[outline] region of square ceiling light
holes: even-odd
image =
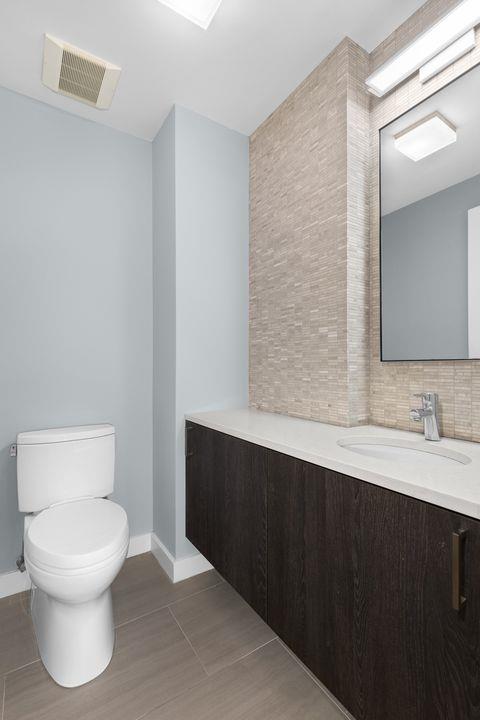
[[[221,4],[222,0],[158,0],[163,4],[192,22],[198,25],[202,28],[206,30],[209,26]]]
[[[395,147],[400,152],[412,160],[416,162],[456,142],[457,138],[457,131],[455,127],[438,112],[435,112],[394,136]]]

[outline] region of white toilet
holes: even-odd
[[[106,498],[114,490],[115,428],[109,424],[20,433],[17,437],[17,471],[19,510],[26,513],[24,543],[25,563],[33,585],[32,598],[32,617],[41,658],[48,672],[57,683],[65,687],[77,687],[97,677],[108,665],[113,654],[114,630],[110,586],[124,563],[129,543],[128,515],[122,507]]]

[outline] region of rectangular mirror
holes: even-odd
[[[384,128],[380,131],[381,213],[381,354],[383,361],[480,359],[480,66],[477,66]]]

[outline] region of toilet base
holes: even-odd
[[[76,687],[91,681],[105,670],[112,658],[115,636],[110,587],[97,598],[79,604],[68,604],[57,600],[49,596],[43,591],[35,587],[32,591],[31,613],[41,659],[46,669],[56,683],[64,687]]]

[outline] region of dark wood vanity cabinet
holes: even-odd
[[[362,558],[364,580],[356,610],[358,614],[362,605],[365,609],[363,625],[358,632],[360,657],[364,657],[359,678],[360,697],[357,702],[359,718],[382,717],[439,720],[462,718],[476,720],[480,719],[480,523],[457,514],[362,482],[360,512],[365,521],[358,529],[358,556]],[[459,576],[455,600],[465,596],[467,602],[459,612],[454,608],[453,580],[457,563]],[[466,532],[465,541],[454,553],[453,537],[460,532]]]
[[[221,574],[262,617],[266,620],[266,535],[267,449],[218,432],[189,423],[186,427],[186,517],[187,537]]]
[[[189,433],[187,472],[187,534],[191,541],[260,613],[283,640],[358,720],[480,720],[480,522],[393,492],[194,425]],[[459,611],[453,608],[464,597],[466,601]]]
[[[355,599],[352,589],[358,563],[354,553],[356,500],[355,481],[344,480],[324,469],[279,453],[270,453],[268,471],[268,604],[267,615],[268,623],[277,634],[350,711],[356,702],[356,686]]]
[[[268,623],[341,702],[359,720],[478,720],[480,716],[480,523],[423,502],[309,464],[278,453],[270,453],[268,475]],[[467,599],[462,611],[453,610],[453,562],[458,560],[460,594]],[[466,531],[464,545],[458,547],[458,557],[453,558],[453,534]]]

